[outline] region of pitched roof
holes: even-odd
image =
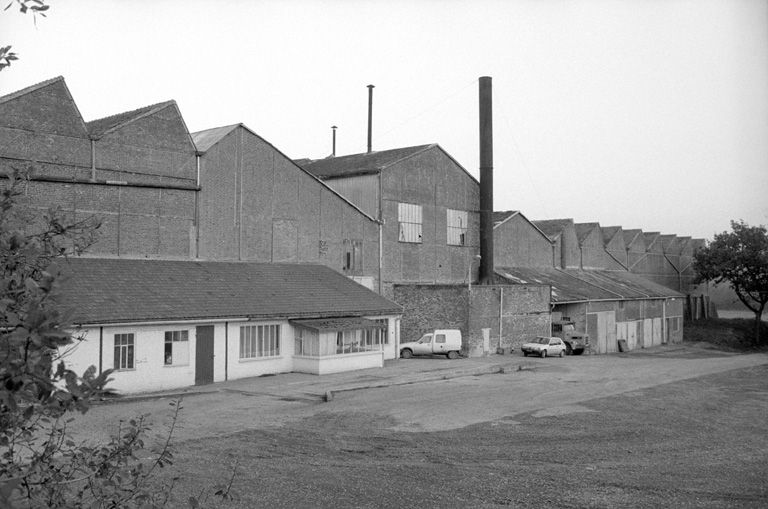
[[[150,115],[167,107],[176,104],[173,100],[163,102],[146,106],[133,110],[117,114],[87,122],[88,132],[95,137],[100,137],[109,132],[141,118]]]
[[[594,229],[599,228],[599,223],[594,222],[592,223],[576,223],[575,227],[579,243],[580,244],[585,240]]]
[[[565,228],[570,226],[574,226],[573,219],[554,219],[552,220],[539,220],[533,221],[533,224],[539,228],[543,232],[551,239],[553,240],[560,236]]]
[[[601,230],[604,242],[606,245],[609,244],[622,228],[619,226],[611,226],[607,227],[601,227]],[[623,242],[623,235],[622,240]]]
[[[53,78],[49,79],[13,92],[6,95],[0,96],[0,104],[13,100],[40,89],[48,86],[59,81],[64,82],[64,78],[62,76],[58,76]]]
[[[429,144],[367,153],[361,153],[315,160],[300,165],[311,173],[322,178],[337,177],[370,173],[377,173],[403,160],[414,156],[437,146],[436,144]],[[303,159],[297,159],[297,164]]]
[[[511,284],[543,284],[551,286],[551,296],[553,303],[561,303],[606,300],[639,300],[675,297],[682,297],[682,294],[629,272],[619,271],[542,268],[504,267],[495,267],[495,273]]]
[[[642,230],[638,229],[631,229],[627,230],[623,230],[623,232],[625,243],[628,246],[636,240],[639,235],[642,235]],[[644,236],[643,239],[644,241]]]
[[[86,324],[233,318],[315,318],[391,314],[401,314],[401,307],[326,266],[311,264],[276,264],[241,262],[186,261],[131,259],[72,258],[61,264],[65,277],[62,284],[60,301],[71,311],[73,324]]]
[[[493,211],[493,219],[494,227],[502,223],[508,219],[520,213],[519,211]]]
[[[191,133],[192,138],[198,152],[200,153],[204,153],[226,136],[242,124],[234,124],[232,125],[224,126]]]

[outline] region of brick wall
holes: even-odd
[[[414,341],[429,330],[440,328],[454,328],[462,331],[464,355],[478,356],[496,352],[497,347],[518,349],[521,344],[538,335],[547,335],[550,328],[549,299],[549,286],[509,285],[481,286],[447,285],[418,285],[398,284],[393,287],[393,299],[405,307],[401,323],[401,342]],[[489,342],[487,350],[484,344],[483,329],[489,329]]]

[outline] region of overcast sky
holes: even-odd
[[[13,10],[0,12],[0,46],[11,44],[22,59],[0,73],[1,95],[62,74],[86,121],[175,98],[191,132],[242,122],[292,158],[320,158],[331,154],[331,125],[338,125],[337,156],[366,151],[368,84],[374,84],[373,150],[437,142],[473,175],[478,176],[478,77],[493,77],[495,210],[520,210],[530,219],[560,218],[706,238],[729,228],[730,219],[743,219],[751,224],[768,224],[768,0],[600,0],[438,1],[290,0],[268,1],[129,0],[68,1],[50,0],[49,15],[36,21]]]

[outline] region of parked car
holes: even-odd
[[[553,337],[548,337],[540,336],[533,342],[523,344],[521,348],[524,356],[528,356],[530,354],[535,354],[542,357],[551,356],[556,356],[563,357],[566,352],[566,346],[561,338]]]
[[[458,358],[461,350],[462,340],[461,331],[456,329],[443,329],[441,330],[435,330],[425,334],[417,341],[404,343],[400,344],[400,357],[405,358],[410,358],[416,355],[445,355],[450,359]]]

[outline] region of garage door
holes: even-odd
[[[618,352],[617,337],[617,332],[614,311],[605,311],[607,312],[587,313],[587,331],[590,336],[590,342],[592,346],[592,351],[596,353]]]

